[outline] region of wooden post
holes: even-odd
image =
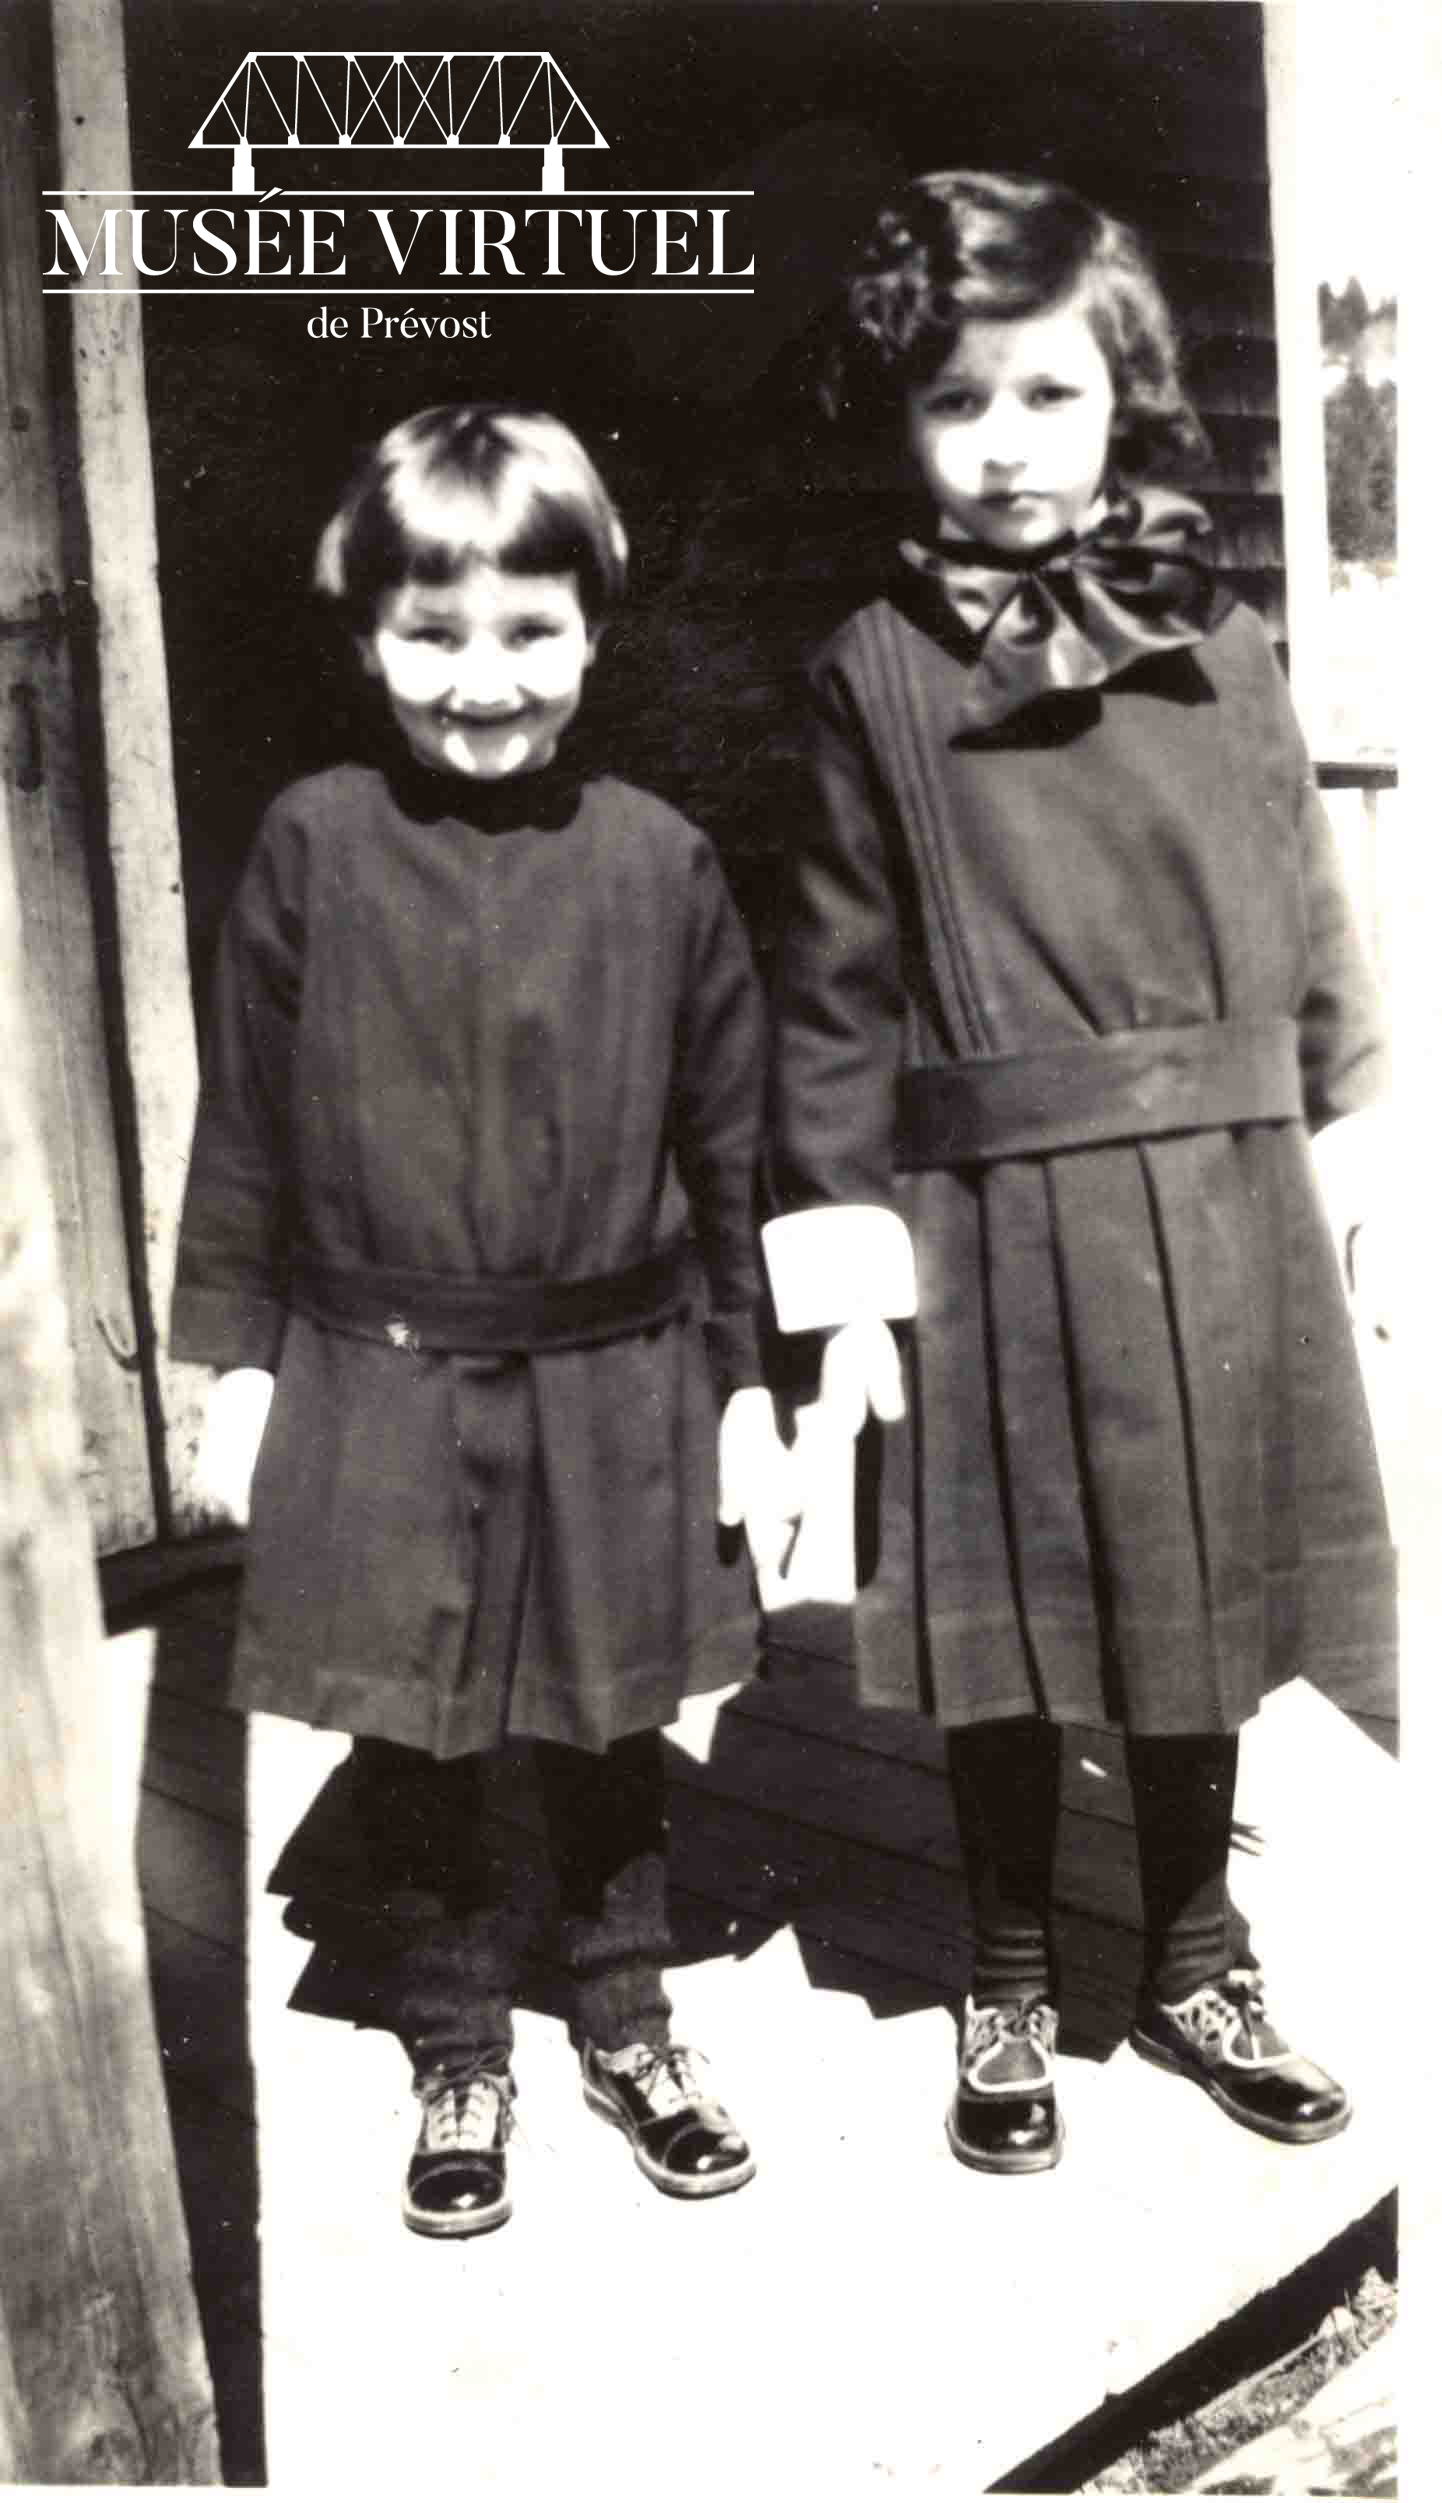
[[[137,1133],[142,1277],[136,1281],[152,1326],[167,1483],[160,1490],[163,1529],[173,1532],[203,1525],[190,1485],[206,1377],[201,1368],[171,1364],[163,1349],[182,1194],[195,1108],[196,1060],[170,736],[169,698],[158,589],[156,529],[145,392],[140,300],[125,253],[117,253],[118,273],[109,281],[90,272],[70,303],[75,399],[91,588],[96,617],[109,855],[115,892],[122,1019]],[[51,0],[61,183],[67,191],[128,189],[131,173],[121,0]]]
[[[153,1537],[155,1524],[98,970],[83,797],[76,768],[75,707],[46,376],[33,98],[40,82],[25,39],[37,30],[34,13],[0,9],[0,487],[0,752],[7,762],[9,830],[26,934],[22,968],[29,1001],[38,1118],[47,1149],[85,1434],[82,1467],[95,1535],[102,1548],[131,1548]]]
[[[0,779],[0,1726],[0,2178],[0,2477],[33,2484],[219,2483],[213,2403],[189,2273],[187,2244],[147,1990],[145,1955],[129,1819],[115,1817],[102,1694],[101,1621],[81,1479],[80,1439],[48,1173],[37,1126],[10,793]]]
[[[1329,555],[1316,279],[1307,257],[1308,212],[1328,171],[1319,160],[1319,135],[1310,113],[1309,40],[1317,34],[1316,22],[1293,0],[1266,0],[1264,46],[1276,317],[1288,656],[1292,697],[1314,754],[1322,752],[1326,716],[1325,627],[1329,589]]]
[[[1404,345],[1400,399],[1398,504],[1405,665],[1400,746],[1399,826],[1404,836],[1390,870],[1389,908],[1396,990],[1412,1023],[1411,1093],[1403,1109],[1416,1124],[1417,1162],[1427,1176],[1428,1203],[1423,1222],[1433,1243],[1442,1207],[1436,1157],[1421,1145],[1435,1120],[1442,1061],[1442,990],[1437,977],[1437,952],[1442,923],[1442,748],[1438,736],[1431,595],[1442,558],[1442,493],[1435,443],[1437,395],[1442,389],[1442,312],[1431,264],[1442,193],[1442,24],[1434,9],[1408,9],[1394,55],[1401,94],[1397,120],[1400,286]]]

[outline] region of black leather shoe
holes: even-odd
[[[635,2044],[615,2053],[604,2053],[588,2042],[582,2052],[583,2093],[590,2108],[628,2135],[637,2165],[650,2182],[670,2195],[697,2200],[736,2190],[753,2178],[756,2163],[747,2143],[720,2104],[707,2095],[692,2066],[697,2056],[679,2047]]]
[[[478,2235],[503,2225],[511,2215],[505,2147],[512,2126],[513,2082],[507,2071],[485,2071],[459,2084],[442,2081],[418,2089],[422,2106],[421,2130],[408,2168],[403,2203],[404,2222],[415,2233],[439,2238]]]
[[[1255,1970],[1238,1970],[1193,1992],[1180,2003],[1167,2004],[1148,1994],[1139,2002],[1130,2043],[1145,2060],[1193,2080],[1238,2123],[1276,2141],[1298,2144],[1315,2143],[1340,2133],[1351,2117],[1350,2101],[1343,2087],[1313,2062],[1294,2052],[1267,2016],[1261,1977]]]
[[[1018,2174],[1052,2169],[1059,2161],[1065,2136],[1055,2100],[1055,2050],[1058,2022],[1056,2008],[1040,1997],[1021,2003],[975,2004],[969,1996],[965,2002],[957,2088],[946,2115],[946,2135],[953,2154],[967,2167],[995,2173]]]

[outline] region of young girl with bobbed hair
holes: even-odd
[[[728,1520],[784,1465],[758,1369],[753,1185],[764,1037],[750,953],[709,843],[659,799],[569,765],[564,746],[605,619],[625,586],[626,537],[603,483],[570,430],[534,410],[462,405],[429,409],[395,427],[363,461],[320,545],[315,574],[375,687],[382,730],[374,762],[344,764],[295,785],[269,811],[224,930],[182,1232],[171,1346],[218,1371],[203,1454],[206,1482],[251,1529],[232,1683],[237,1702],[353,1733],[356,1797],[395,1929],[368,2003],[409,2052],[422,2121],[405,2180],[404,2221],[422,2235],[475,2235],[506,2220],[516,1910],[486,1862],[481,1776],[505,1740],[532,1738],[588,2104],[626,2134],[646,2178],[677,2197],[735,2190],[754,2170],[748,2146],[669,2031],[662,1730],[682,1699],[751,1673],[756,1619],[746,1577],[717,1552],[717,1410]]]
[[[827,395],[832,412],[888,411],[914,500],[892,576],[814,665],[816,816],[798,849],[777,992],[775,1163],[781,1206],[766,1247],[782,1329],[823,1334],[819,1416],[840,1437],[881,1422],[879,1536],[855,1609],[861,1698],[939,1722],[972,1878],[976,1954],[946,2132],[961,2162],[998,2173],[1047,2169],[1063,2145],[1054,2074],[1057,1981],[1049,1918],[1063,1728],[1120,1726],[1135,1800],[1146,1947],[1132,2044],[1248,2127],[1289,2143],[1327,2139],[1349,2118],[1344,2089],[1285,2040],[1229,1925],[1226,1883],[1239,1731],[1268,1688],[1300,1668],[1324,1685],[1386,1655],[1393,1638],[1393,1560],[1334,1236],[1354,1259],[1383,1034],[1303,743],[1263,626],[1214,582],[1203,510],[1150,478],[1203,452],[1162,294],[1135,235],[1058,183],[949,171],[920,178],[881,215],[854,272]],[[1332,1172],[1328,1212],[1308,1133]]]

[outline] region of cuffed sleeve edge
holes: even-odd
[[[769,1220],[762,1230],[762,1243],[778,1325],[785,1334],[839,1326],[866,1316],[899,1321],[913,1317],[917,1309],[915,1262],[909,1230],[895,1211],[872,1205],[853,1204],[803,1210]]]
[[[248,1367],[277,1371],[287,1320],[285,1307],[265,1297],[191,1286],[178,1287],[172,1307],[169,1347],[172,1358],[209,1365],[225,1371]]]

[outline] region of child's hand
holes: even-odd
[[[794,1454],[785,1446],[777,1430],[771,1394],[760,1386],[740,1389],[729,1397],[720,1421],[718,1444],[718,1518],[723,1526],[743,1525],[751,1558],[758,1577],[782,1572],[794,1539],[803,1496]]]
[[[1313,1140],[1313,1150],[1323,1202],[1355,1327],[1364,1335],[1386,1340],[1393,1336],[1398,1317],[1398,1216],[1396,1208],[1396,1169],[1389,1122],[1381,1111],[1365,1111],[1334,1121]]]
[[[1343,1270],[1354,1327],[1364,1336],[1387,1342],[1395,1336],[1397,1319],[1397,1298],[1394,1279],[1394,1247],[1386,1225],[1373,1218],[1355,1224],[1349,1231],[1345,1249]]]
[[[196,1468],[197,1492],[205,1506],[223,1512],[242,1527],[249,1521],[251,1484],[274,1391],[274,1375],[260,1368],[243,1367],[226,1372],[217,1379],[208,1396]]]
[[[838,1328],[829,1338],[822,1358],[819,1404],[828,1420],[855,1439],[871,1413],[885,1424],[900,1421],[906,1413],[900,1358],[893,1332],[883,1319],[857,1319]]]

